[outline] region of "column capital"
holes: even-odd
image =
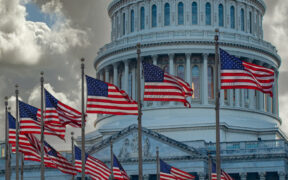
[[[173,59],[175,54],[174,53],[170,53],[168,54],[169,58],[169,59]]]
[[[246,172],[241,172],[240,174],[241,180],[243,179],[244,180],[245,179],[246,180],[247,174]]]
[[[199,174],[198,172],[199,180],[205,180],[206,174],[202,172],[200,172]]]
[[[259,172],[260,180],[262,179],[260,178],[265,178],[266,172]]]
[[[104,68],[105,73],[106,72],[109,72],[110,71],[110,67],[108,66]]]
[[[129,65],[129,60],[126,59],[126,60],[121,61],[123,62],[125,66]]]
[[[185,53],[186,59],[190,59],[192,55],[191,53]]]
[[[285,177],[286,175],[286,173],[282,171],[279,171],[278,174],[280,177]]]
[[[205,59],[207,59],[209,55],[209,53],[204,53],[202,54]]]
[[[151,56],[153,60],[156,59],[157,61],[158,55],[159,54],[153,54],[155,55],[151,55]]]
[[[117,68],[119,64],[119,62],[116,62],[112,64],[114,68]]]

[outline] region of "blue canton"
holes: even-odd
[[[75,160],[81,160],[81,149],[76,146],[74,146],[75,152]]]
[[[16,129],[16,121],[14,117],[10,114],[10,111],[8,114],[9,124],[9,128],[14,129]]]
[[[145,62],[143,62],[144,76],[145,82],[163,82],[164,80],[164,72],[161,68]]]
[[[115,155],[113,153],[113,167],[117,167],[122,171],[124,171],[123,167],[121,165]]]
[[[221,67],[221,70],[228,69],[234,69],[243,70],[245,69],[242,63],[242,61],[238,58],[234,56],[229,54],[225,51],[221,49],[220,50]]]
[[[32,119],[37,121],[37,113],[38,109],[21,101],[19,101],[19,108],[20,114],[20,118],[32,118]]]
[[[48,155],[56,157],[58,157],[57,154],[56,150],[50,146],[47,142],[44,141],[44,145],[47,147],[48,151]]]
[[[170,174],[171,169],[172,167],[171,166],[167,164],[163,161],[160,159],[160,172],[161,172],[165,173]]]
[[[45,93],[46,107],[55,107],[56,109],[58,101],[55,97],[54,97],[45,89]]]
[[[108,84],[107,84],[104,82],[93,78],[86,75],[87,88],[88,94],[88,95],[93,96],[103,96],[108,97]]]

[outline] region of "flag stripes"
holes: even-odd
[[[192,96],[193,90],[191,89],[189,84],[180,78],[169,74],[164,72],[161,68],[148,63],[143,62],[143,66],[145,82],[144,87],[144,101],[170,101],[183,102],[186,107],[190,107],[190,106],[189,102],[185,99],[187,98],[185,97]]]
[[[86,112],[91,114],[92,113],[106,114],[119,115],[138,115],[138,104],[128,96],[126,92],[122,90],[119,90],[115,85],[111,84],[86,76],[88,94],[87,101],[87,107]]]
[[[254,64],[242,61],[236,57],[229,54],[225,50],[220,49],[221,65],[221,89],[239,89],[243,88],[248,89],[253,89],[261,91],[264,93],[270,94],[271,98],[273,96],[272,87],[273,89],[274,79],[275,79],[274,72],[272,69],[267,68]]]
[[[122,166],[115,155],[113,153],[113,175],[114,179],[121,180],[129,180],[129,177],[126,172],[123,168]]]
[[[171,166],[166,163],[162,160],[160,158],[160,180],[194,180],[195,178],[196,177],[186,172]]]

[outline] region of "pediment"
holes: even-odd
[[[120,160],[125,161],[133,161],[138,159],[138,132],[137,125],[131,125],[106,139],[92,146],[88,149],[88,153],[104,161],[110,161],[111,145],[111,141],[113,148],[113,152]],[[192,158],[203,158],[204,156],[195,149],[187,145],[172,139],[168,137],[156,132],[143,127],[142,128],[142,144],[143,160],[149,160],[155,159],[156,155],[156,149],[159,148],[159,154],[160,158],[165,159],[177,158],[181,159],[189,157]]]

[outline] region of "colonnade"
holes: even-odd
[[[189,53],[183,54],[174,54],[173,53],[164,55],[156,54],[149,56],[142,57],[142,60],[148,61],[163,68],[163,64],[159,62],[164,59],[167,65],[167,71],[171,74],[177,76],[177,60],[180,56],[184,62],[182,65],[185,76],[181,77],[190,84],[195,83],[192,79],[192,68],[196,65],[199,69],[199,89],[194,91],[200,94],[199,98],[186,98],[193,106],[210,106],[214,104],[215,98],[214,94],[215,90],[215,73],[214,54],[209,54],[205,53],[201,54],[193,54]],[[249,110],[272,113],[278,116],[278,74],[276,71],[276,80],[273,89],[273,98],[259,91],[248,89],[238,89],[220,90],[220,105],[224,108],[244,108]],[[116,62],[103,68],[98,71],[97,76],[99,79],[113,84],[126,91],[133,99],[137,100],[136,91],[136,59],[128,59]],[[170,103],[144,102],[144,108],[148,108],[151,106],[180,106],[181,103]],[[208,71],[208,67],[213,68],[213,73],[209,77]],[[141,78],[142,82],[142,90],[144,86],[143,74]],[[212,80],[213,85],[209,84],[209,79]],[[259,63],[257,60],[258,65],[265,65]],[[253,61],[248,59],[248,63]],[[253,63],[256,63],[254,60]]]

